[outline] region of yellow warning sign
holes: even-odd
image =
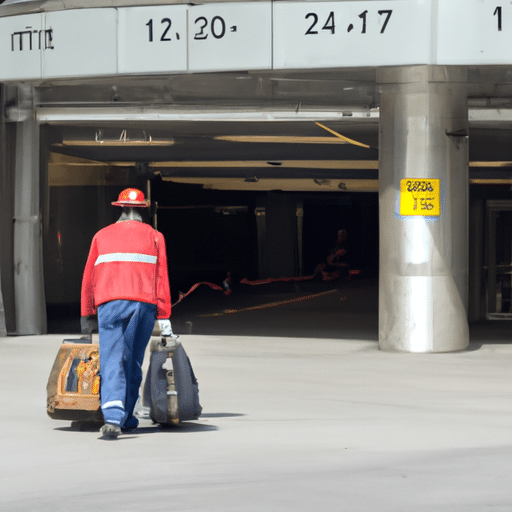
[[[422,179],[408,178],[401,180],[400,187],[400,215],[411,216],[440,216],[440,179]]]

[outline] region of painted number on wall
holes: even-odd
[[[498,31],[502,31],[503,26],[502,11],[502,6],[497,6],[494,11],[493,16],[495,16],[496,17],[497,27],[496,27]]]
[[[172,22],[170,18],[163,18],[160,22],[162,26],[160,31],[156,34],[156,39],[162,42],[171,41],[171,38],[169,32],[171,28]],[[148,28],[148,38],[149,42],[155,41],[155,37],[153,25],[154,23],[152,18],[145,24]],[[179,33],[176,33],[176,38],[180,39]]]
[[[333,36],[336,32],[335,12],[331,11],[325,21],[321,20],[316,12],[307,13],[304,19],[309,20],[309,28],[306,30],[305,35],[315,35],[319,34],[318,30],[328,31]],[[363,34],[367,34],[367,21],[369,14],[369,10],[365,10],[358,15],[360,21],[360,25],[357,29],[353,23],[349,23],[346,29],[347,32],[352,32],[353,30],[357,30]],[[382,34],[384,33],[389,22],[393,11],[391,9],[387,10],[378,10],[378,16],[384,16],[383,21],[379,20],[375,28]]]
[[[407,179],[402,179],[400,185],[400,214],[407,216],[440,216],[440,179],[419,179],[409,178]]]

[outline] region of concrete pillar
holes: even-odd
[[[42,246],[42,228],[40,202],[39,137],[39,127],[35,117],[34,104],[34,89],[29,86],[21,86],[19,90],[18,107],[17,111],[19,118],[16,128],[14,218],[14,281],[16,324],[16,335],[41,334],[46,332],[46,312],[44,292]]]
[[[7,145],[6,140],[7,136],[6,131],[6,125],[3,113],[0,111],[0,202],[4,199],[6,185],[5,181],[6,171],[6,151]],[[6,323],[6,316],[4,307],[2,278],[3,256],[4,254],[0,253],[0,336],[4,336],[7,334]],[[5,223],[6,217],[6,207],[2,204],[0,204],[0,231],[2,239],[7,238]],[[0,85],[0,103],[2,110],[5,103],[4,91],[1,83]]]
[[[16,96],[16,88],[3,85],[1,89],[0,100],[2,108],[0,115],[0,234],[1,238],[0,251],[0,267],[1,279],[0,288],[2,296],[5,330],[8,334],[16,331],[14,289],[14,277],[13,272],[14,264],[13,255],[14,233],[13,223],[14,207],[14,169],[15,123],[9,123],[3,107],[13,101]]]
[[[258,235],[259,271],[259,278],[271,277],[276,278],[293,276],[298,274],[299,270],[298,245],[297,200],[294,195],[278,192],[268,192],[263,201],[256,210]]]
[[[466,70],[458,67],[412,66],[379,70],[378,79],[381,89],[380,102],[379,154],[380,262],[379,295],[379,346],[382,350],[412,352],[443,352],[461,350],[467,347],[469,340],[467,313],[468,291],[468,128]],[[413,191],[415,182],[420,184],[419,190],[426,186],[429,193]]]

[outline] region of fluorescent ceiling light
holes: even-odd
[[[345,144],[348,142],[332,137],[315,137],[281,136],[248,136],[226,135],[224,136],[216,136],[212,138],[216,140],[244,143],[281,143],[285,144],[289,143],[296,144]]]
[[[378,169],[378,160],[283,160],[278,162],[259,161],[173,161],[151,162],[149,167],[166,168],[262,168],[275,167],[279,162],[279,168],[310,168],[333,169]]]

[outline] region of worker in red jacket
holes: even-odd
[[[112,204],[123,208],[121,216],[117,222],[102,229],[94,236],[83,275],[81,300],[82,332],[90,332],[90,321],[97,313],[100,352],[101,406],[105,423],[102,428],[103,438],[117,438],[122,429],[137,428],[138,420],[133,415],[142,379],[142,364],[146,347],[158,318],[162,335],[172,334],[170,322],[171,307],[165,242],[163,235],[142,221],[139,209],[148,207],[149,203],[140,190],[130,188],[121,192],[117,201]]]

